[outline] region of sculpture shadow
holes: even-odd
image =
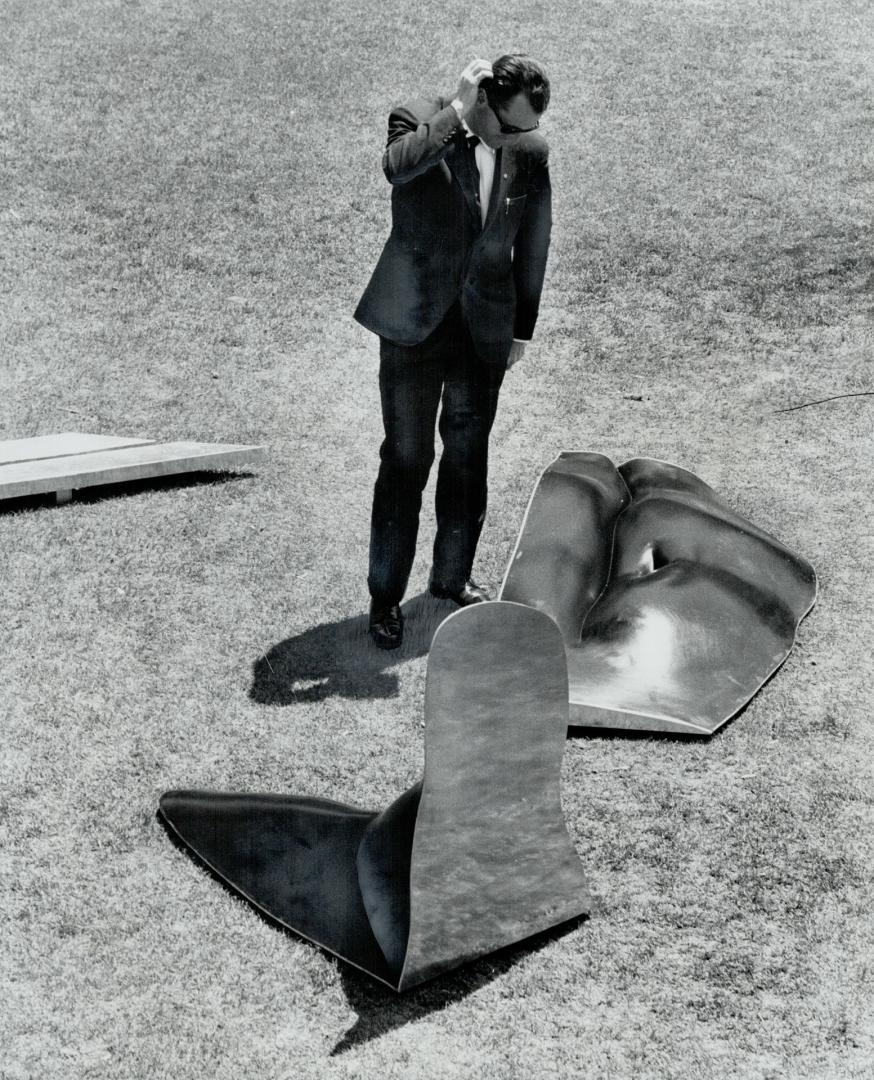
[[[660,732],[655,736],[652,731],[629,728],[613,728],[579,725],[569,725],[567,737],[574,740],[590,738],[611,741],[643,741],[656,739],[660,742],[683,744],[707,743],[715,741],[715,736],[696,732]]]
[[[458,1002],[505,974],[519,961],[534,954],[578,929],[589,920],[589,916],[584,914],[490,954],[464,967],[445,974],[417,988],[400,995],[352,968],[341,964],[339,968],[344,991],[350,1005],[358,1015],[354,1024],[335,1045],[330,1056],[334,1057]]]
[[[450,601],[438,600],[427,593],[420,593],[401,606],[406,620],[403,645],[396,650],[381,650],[375,647],[368,633],[368,617],[366,612],[334,622],[315,626],[274,646],[254,663],[250,698],[259,704],[290,705],[318,702],[334,696],[355,700],[390,698],[398,694],[398,676],[392,669],[428,653],[436,629],[447,616],[458,608]]]
[[[398,994],[374,978],[340,961],[326,950],[319,949],[329,962],[336,964],[348,1003],[357,1015],[356,1021],[334,1046],[330,1056],[336,1056],[460,1001],[505,974],[519,961],[534,954],[578,929],[589,920],[589,914],[583,914],[483,957],[461,968],[455,969],[403,994]],[[240,898],[238,892],[194,851],[186,846],[158,811],[154,817],[176,850],[192,861],[236,901]],[[313,945],[261,909],[247,906],[247,910],[268,926],[295,941],[306,941],[309,946]]]

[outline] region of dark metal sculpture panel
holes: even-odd
[[[553,621],[529,607],[501,602],[462,609],[443,621],[434,638],[427,672],[425,778],[379,814],[317,799],[177,791],[162,796],[159,813],[185,846],[245,898],[274,919],[398,990],[405,990],[469,960],[588,912],[588,895],[581,865],[565,828],[559,800],[560,767],[568,721],[567,673],[562,638]]]
[[[179,840],[227,884],[270,917],[383,981],[391,982],[391,972],[370,927],[355,868],[355,856],[368,825],[377,817],[374,813],[326,800],[270,794],[237,794],[206,791],[170,791],[160,797],[160,815]]]
[[[788,656],[799,623],[815,602],[816,580],[812,565],[729,508],[706,483],[684,469],[651,459],[633,459],[616,469],[606,456],[566,452],[544,471],[535,489],[501,591],[502,599],[531,604],[554,618],[562,630],[568,660],[570,724],[657,732],[712,733],[741,709]]]

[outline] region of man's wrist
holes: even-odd
[[[456,97],[450,103],[451,106],[455,111],[458,117],[459,123],[465,119],[465,110],[460,98]]]

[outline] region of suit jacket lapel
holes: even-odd
[[[452,156],[451,169],[464,195],[469,211],[475,219],[478,229],[481,228],[481,215],[477,200],[479,187],[478,176],[475,166],[474,151],[467,145],[467,141],[463,134],[457,137],[456,143]]]
[[[496,153],[493,183],[484,229],[488,228],[499,213],[504,201],[509,184],[514,174],[514,154],[512,148],[502,146],[497,149]]]
[[[478,178],[474,165],[474,157],[473,153],[466,144],[464,129],[460,126],[455,137],[453,147],[444,160],[462,191],[469,211],[476,221],[477,227],[481,228],[481,217],[479,208],[477,204],[478,190]],[[449,104],[449,98],[439,98],[441,110]]]
[[[485,222],[483,223],[479,206],[477,202],[479,191],[479,179],[473,150],[467,146],[464,129],[460,128],[455,138],[455,144],[450,154],[444,159],[463,192],[468,209],[480,230],[484,231],[498,215],[515,172],[515,153],[511,146],[497,148],[493,184]],[[449,100],[440,98],[441,108],[445,108]]]

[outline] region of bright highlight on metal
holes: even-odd
[[[561,629],[567,655],[570,725],[710,735],[741,709],[790,654],[798,624],[814,604],[818,587],[814,567],[730,508],[695,474],[651,458],[635,458],[618,467],[601,454],[561,454],[544,470],[532,496],[499,596],[534,606],[553,618]]]
[[[684,469],[652,459],[633,459],[618,467],[601,454],[563,453],[545,469],[535,488],[501,590],[501,599],[529,604],[553,617],[562,632],[568,661],[570,721],[571,725],[709,735],[742,709],[789,655],[799,623],[816,601],[816,577],[812,566],[770,535],[730,509],[705,482]]]

